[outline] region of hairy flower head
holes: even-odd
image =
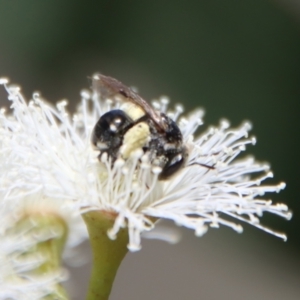
[[[260,224],[259,218],[266,211],[289,219],[291,215],[285,204],[273,204],[271,200],[262,198],[267,192],[279,192],[286,184],[270,185],[261,184],[264,180],[272,176],[268,165],[259,163],[251,157],[239,158],[247,145],[255,143],[255,139],[247,137],[251,127],[248,122],[232,129],[227,121],[222,121],[219,126],[210,128],[199,136],[194,134],[202,123],[203,112],[198,110],[185,117],[181,116],[182,106],[177,106],[174,111],[169,111],[167,98],[163,98],[153,103],[155,109],[166,114],[176,121],[182,133],[184,143],[188,150],[188,158],[185,166],[168,180],[159,180],[161,168],[152,164],[148,153],[136,146],[125,158],[120,156],[112,165],[110,155],[104,154],[99,158],[99,150],[95,150],[91,144],[92,131],[99,118],[106,112],[120,107],[122,103],[115,102],[96,91],[83,91],[81,101],[75,114],[71,115],[66,108],[68,102],[62,101],[54,107],[43,100],[39,94],[35,93],[29,103],[25,101],[18,87],[8,85],[4,78],[1,82],[7,90],[10,103],[10,112],[1,111],[0,120],[1,169],[0,174],[1,182],[0,187],[1,199],[6,203],[21,203],[25,197],[37,197],[51,199],[77,216],[85,212],[96,210],[108,211],[115,214],[115,222],[108,234],[113,240],[121,228],[127,227],[129,232],[129,250],[139,250],[141,233],[153,229],[158,218],[173,220],[176,224],[193,229],[198,236],[204,234],[208,227],[228,226],[239,232],[243,231],[241,225],[233,220],[245,222],[285,239],[285,235],[271,230]],[[73,235],[75,242],[77,236],[75,231]],[[83,233],[78,238],[82,240]]]

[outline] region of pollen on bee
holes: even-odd
[[[173,143],[166,143],[164,146],[164,150],[166,150],[166,151],[171,149],[175,149],[176,147],[177,146]]]
[[[102,142],[100,142],[98,141],[96,145],[96,147],[100,150],[102,150],[107,149],[107,144],[106,144]]]
[[[146,123],[142,122],[141,122],[129,129],[124,136],[123,144],[121,147],[120,152],[123,158],[127,159],[134,150],[140,149],[146,144],[149,138],[150,132],[149,127]]]

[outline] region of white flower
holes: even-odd
[[[76,215],[92,210],[100,210],[111,211],[117,215],[113,228],[109,231],[110,238],[115,238],[120,228],[127,226],[129,231],[129,249],[133,251],[140,248],[140,234],[154,228],[156,219],[172,219],[176,224],[193,229],[198,236],[204,234],[208,227],[228,226],[239,232],[243,231],[241,225],[233,222],[233,218],[248,223],[284,239],[285,235],[271,230],[261,225],[258,218],[266,211],[289,219],[291,215],[285,204],[272,204],[272,200],[266,200],[261,197],[268,192],[278,192],[286,186],[283,182],[277,185],[261,185],[262,181],[272,176],[268,165],[258,163],[252,158],[238,158],[248,144],[254,144],[255,140],[248,137],[249,123],[242,124],[239,128],[231,129],[227,121],[222,121],[218,127],[213,127],[199,136],[194,136],[195,132],[202,123],[203,111],[197,111],[184,118],[180,116],[182,109],[179,105],[172,113],[167,110],[167,100],[164,98],[154,104],[155,108],[165,112],[178,123],[184,137],[184,142],[189,150],[189,158],[185,167],[168,180],[163,181],[157,180],[160,169],[151,165],[148,156],[140,149],[133,151],[128,159],[118,159],[111,168],[109,156],[103,154],[99,163],[98,157],[99,153],[91,147],[91,133],[100,116],[104,113],[119,106],[108,99],[102,101],[96,92],[91,95],[89,91],[82,92],[82,100],[75,115],[70,115],[66,109],[67,101],[62,101],[55,108],[48,104],[36,92],[31,101],[27,104],[18,88],[7,84],[4,79],[0,82],[6,87],[11,103],[11,111],[6,115],[2,109],[0,119],[1,153],[0,190],[2,202],[21,201],[26,196],[38,196],[60,202],[61,208],[66,207]]]
[[[44,266],[48,263],[49,255],[43,251],[43,248],[38,248],[43,242],[48,243],[53,240],[62,238],[65,233],[63,225],[66,222],[70,228],[75,229],[72,225],[74,222],[73,217],[67,216],[68,210],[59,206],[52,201],[33,196],[29,198],[26,197],[17,202],[11,199],[11,203],[1,203],[0,208],[0,240],[1,244],[0,251],[0,299],[20,299],[37,300],[53,294],[57,295],[58,291],[58,284],[66,280],[68,275],[63,268],[59,268],[46,272],[37,271]],[[45,219],[49,221],[51,217],[55,217],[49,222],[45,223]],[[41,227],[41,220],[46,225]],[[15,205],[14,209],[11,205]],[[50,262],[54,265],[54,261]],[[59,298],[64,300],[64,297]]]
[[[31,118],[28,107],[22,111],[23,107],[19,106],[15,109],[18,114],[5,116],[5,109],[0,110],[0,158],[1,162],[0,181],[0,192],[1,196],[0,207],[0,299],[26,299],[30,300],[41,299],[47,296],[60,293],[57,285],[68,278],[68,273],[62,268],[54,269],[43,274],[38,271],[49,259],[43,252],[38,250],[39,245],[50,240],[60,239],[65,233],[61,223],[65,224],[69,230],[65,256],[70,255],[70,250],[86,237],[86,228],[79,213],[75,210],[73,201],[60,198],[49,198],[43,191],[43,185],[38,188],[35,176],[39,176],[31,162],[35,160],[40,161],[37,154],[39,150],[35,149],[38,144],[30,134],[34,134],[27,126],[26,121],[22,123],[18,118],[23,116],[24,120],[38,121],[38,119]],[[54,215],[56,220],[60,221],[54,224],[49,223],[46,227],[40,225],[37,219],[42,218],[47,220]],[[0,80],[3,85],[6,80]],[[38,150],[33,152],[29,149]],[[26,129],[30,130],[25,134]],[[60,299],[65,299],[62,295]]]

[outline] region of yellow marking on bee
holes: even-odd
[[[145,115],[145,111],[139,106],[135,104],[130,102],[125,102],[127,103],[122,104],[120,108],[122,110],[134,121],[136,121],[137,120]]]

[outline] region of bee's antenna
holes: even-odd
[[[213,170],[216,168],[213,166],[211,166],[206,164],[195,162],[191,164],[188,165],[191,166],[196,165],[200,165],[200,166]]]

